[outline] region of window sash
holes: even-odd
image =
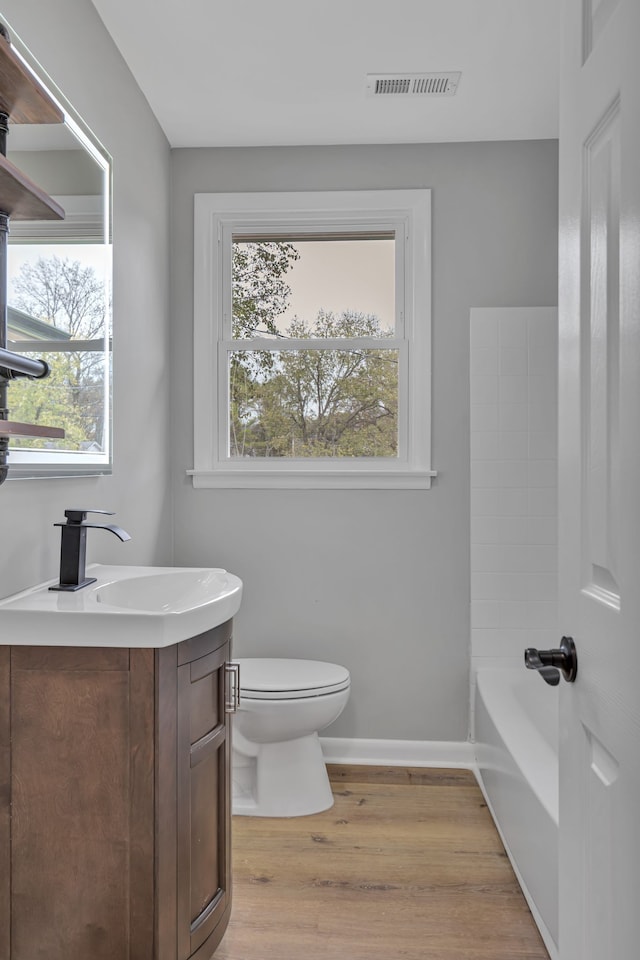
[[[306,239],[346,240],[353,239],[395,239],[395,268],[394,284],[395,290],[394,333],[401,338],[404,334],[405,302],[405,239],[408,227],[404,220],[396,219],[354,223],[352,219],[333,217],[330,223],[308,224],[301,233],[300,224],[291,225],[283,222],[269,224],[269,228],[258,232],[254,223],[225,222],[220,224],[219,239],[222,250],[222,270],[219,279],[221,294],[222,327],[218,332],[224,341],[232,338],[233,307],[232,288],[233,241],[250,242],[273,240],[292,241]]]
[[[407,429],[409,396],[408,391],[408,366],[409,346],[406,341],[387,338],[342,338],[333,340],[309,339],[286,340],[282,344],[278,341],[259,339],[225,341],[219,344],[217,376],[222,387],[218,409],[218,459],[221,464],[230,464],[238,468],[238,458],[231,458],[229,450],[229,429],[231,414],[230,404],[231,394],[229,378],[230,354],[256,350],[277,353],[284,352],[297,352],[310,349],[319,350],[344,351],[369,349],[396,351],[399,359],[398,376],[398,411],[397,418],[398,440],[398,453],[396,457],[359,457],[352,460],[342,457],[259,458],[243,460],[244,469],[256,472],[261,469],[283,469],[283,465],[318,464],[318,468],[326,470],[339,463],[344,465],[344,469],[355,470],[356,463],[376,464],[385,469],[406,467],[408,462],[407,443]]]

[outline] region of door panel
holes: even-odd
[[[211,837],[210,823],[218,823],[219,807],[218,799],[220,781],[219,768],[219,751],[214,744],[192,767],[191,776],[191,894],[190,915],[193,923],[197,923],[215,898],[223,892],[223,886],[220,882],[220,851],[217,837]]]
[[[594,598],[619,610],[620,600],[616,571],[618,561],[619,457],[619,283],[620,179],[620,101],[616,100],[587,141],[583,153],[584,214],[583,237],[584,276],[588,282],[583,320],[586,328],[582,333],[585,442],[582,450],[585,503],[582,544],[584,589]]]
[[[576,640],[579,664],[576,684],[563,684],[561,694],[560,838],[560,960],[630,960],[637,957],[640,923],[637,899],[640,888],[640,833],[636,809],[640,798],[640,696],[637,691],[640,666],[640,514],[637,491],[640,476],[640,179],[640,62],[635,48],[640,34],[640,2],[632,0],[564,0],[563,55],[561,74],[560,188],[559,540],[561,629]]]
[[[10,960],[10,902],[11,880],[10,873],[11,851],[11,771],[10,706],[10,647],[3,645],[0,649],[0,960]]]

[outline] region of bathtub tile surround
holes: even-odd
[[[524,669],[524,648],[557,646],[557,320],[555,308],[471,309],[470,325],[471,479],[471,580],[472,728],[480,785],[551,958],[557,960],[558,920],[558,847],[557,692]]]
[[[471,491],[471,647],[473,668],[493,662],[521,664],[525,646],[553,646],[557,638],[557,501],[556,478],[557,456],[557,312],[555,308],[475,308],[470,311]]]

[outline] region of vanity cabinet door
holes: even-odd
[[[154,960],[154,651],[120,648],[3,646],[0,660],[0,960]]]
[[[226,667],[231,645],[227,642],[210,653],[177,667],[177,949],[178,960],[210,957],[225,928],[231,906],[230,873],[230,717],[225,711]]]

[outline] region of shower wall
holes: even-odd
[[[553,308],[477,308],[470,311],[471,489],[471,636],[472,676],[480,665],[522,665],[524,647],[557,647],[557,310]]]

